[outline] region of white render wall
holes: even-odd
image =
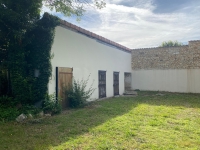
[[[56,76],[56,67],[68,67],[73,68],[73,75],[74,79],[78,80],[85,79],[90,75],[88,85],[91,85],[93,81],[93,86],[96,90],[91,97],[93,99],[99,99],[98,88],[98,70],[102,70],[106,71],[106,91],[107,97],[113,96],[113,71],[119,72],[119,95],[123,94],[124,90],[124,72],[131,72],[131,54],[123,51],[116,48],[99,42],[86,36],[81,34],[59,26],[56,29],[54,42],[52,48],[52,52],[54,56],[52,60],[52,78],[49,83],[49,94],[55,93],[56,84],[55,86],[56,80],[55,82]]]
[[[135,89],[145,90],[154,91],[160,91],[179,92],[183,92],[196,93],[200,93],[200,69],[172,69],[170,70],[133,70],[132,73],[132,88]]]

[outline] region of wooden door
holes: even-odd
[[[113,84],[114,92],[114,96],[117,95],[119,95],[119,72],[114,72],[113,75]]]
[[[62,108],[64,109],[68,107],[69,105],[69,103],[66,96],[65,92],[65,88],[71,85],[72,85],[72,79],[73,75],[72,71],[73,73],[73,68],[61,67],[56,67],[56,81],[57,79],[56,84],[56,96],[60,97],[62,100]]]
[[[99,71],[99,98],[101,98],[106,97],[106,71]]]

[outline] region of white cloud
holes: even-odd
[[[146,7],[142,8],[124,6],[120,5],[113,4],[109,4],[103,11],[99,11],[101,17],[102,23],[100,28],[91,29],[96,33],[106,37],[110,39],[120,43],[130,48],[147,47],[151,47],[158,46],[162,41],[173,40],[177,40],[184,43],[189,40],[193,40],[197,38],[200,38],[199,34],[200,28],[199,30],[200,22],[200,15],[196,15],[197,12],[193,10],[199,11],[198,6],[191,6],[193,11],[189,14],[181,10],[178,12],[170,14],[157,14],[153,13],[153,6]]]

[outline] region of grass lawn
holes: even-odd
[[[173,149],[185,149],[200,150],[200,94],[188,94],[166,93],[162,96],[155,94],[159,92],[139,92],[138,97],[121,97],[108,99],[94,102],[85,108],[65,111],[63,114],[47,118],[45,118],[38,122],[27,121],[26,123],[18,123],[14,122],[0,123],[0,150],[43,150],[48,149],[52,150],[67,149],[75,149],[79,150],[86,149],[103,149],[131,149],[129,150],[138,149],[156,149],[165,150]]]

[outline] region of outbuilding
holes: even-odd
[[[92,85],[95,90],[91,96],[91,100],[93,100],[106,97],[110,97],[123,94],[125,88],[131,88],[131,50],[126,47],[86,30],[65,21],[61,21],[60,25],[56,27],[55,32],[55,36],[51,51],[53,56],[52,61],[52,76],[49,82],[48,89],[50,94],[56,92],[56,95],[62,97],[63,87],[67,86],[73,80],[88,80],[87,84],[88,88]]]

